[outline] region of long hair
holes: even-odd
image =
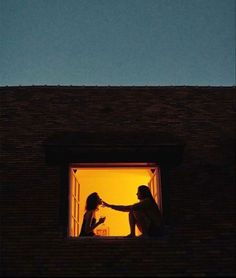
[[[85,209],[87,210],[85,211],[90,210],[94,210],[98,208],[99,202],[99,197],[97,193],[98,192],[94,192],[92,193],[87,197]]]
[[[149,187],[145,185],[140,185],[138,188],[139,191],[143,199],[147,199],[146,198],[150,199],[157,208],[159,211],[159,207],[152,195]]]

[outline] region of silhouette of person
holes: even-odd
[[[135,224],[142,234],[140,237],[155,237],[161,234],[162,219],[161,214],[159,208],[152,195],[148,186],[144,185],[140,185],[137,192],[137,196],[140,201],[132,205],[125,206],[121,205],[112,205],[107,203],[103,201],[103,205],[112,209],[124,212],[129,212],[129,216],[130,234],[126,237],[130,238],[135,237]]]
[[[84,213],[83,221],[79,237],[91,236],[95,236],[94,229],[99,225],[105,222],[105,217],[100,217],[100,219],[96,222],[95,212],[98,210],[98,206],[102,204],[102,201],[96,192],[95,192],[93,193],[92,193],[87,197],[85,211],[86,209],[85,215]]]

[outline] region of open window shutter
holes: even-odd
[[[148,185],[152,194],[152,195],[157,203],[159,207],[160,211],[162,211],[162,201],[161,187],[160,176],[160,172],[159,168],[152,168],[151,171],[151,177],[149,182]]]
[[[77,169],[71,169],[70,177],[71,179],[70,183],[70,187],[69,202],[70,202],[69,223],[70,230],[69,232],[70,236],[78,236],[79,234],[79,216],[80,196],[80,184],[77,177],[76,172],[77,174]]]

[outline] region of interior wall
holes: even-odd
[[[97,192],[104,201],[111,204],[124,205],[129,205],[138,202],[137,195],[136,196],[138,185],[145,184],[147,185],[150,179],[150,169],[137,169],[131,168],[127,169],[110,169],[99,169],[79,168],[76,174],[81,185],[80,198],[81,199],[79,217],[80,215],[80,229],[82,222],[83,216],[85,212],[85,207],[87,196],[93,192]],[[100,216],[106,216],[106,222],[98,227],[109,227],[109,236],[123,236],[129,234],[128,213],[112,210],[112,209],[100,206],[96,214],[97,221]]]

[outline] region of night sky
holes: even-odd
[[[152,85],[157,86],[168,85],[231,86],[235,84],[235,0],[0,0],[0,61],[1,65],[0,76],[0,85],[113,85]]]

